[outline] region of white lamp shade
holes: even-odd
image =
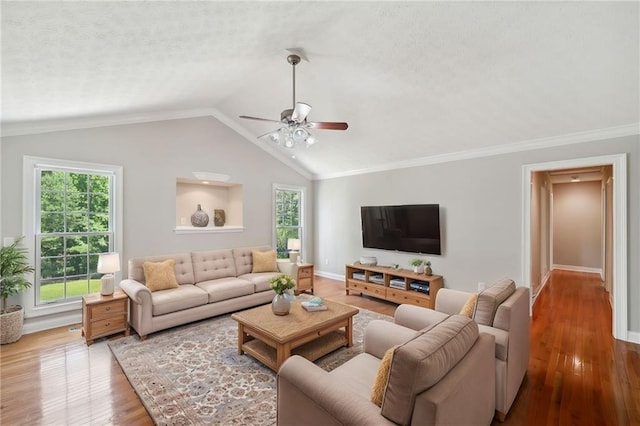
[[[120,265],[119,254],[115,252],[111,253],[104,253],[99,255],[97,270],[98,273],[106,273],[104,274],[114,273],[120,271]]]
[[[287,246],[288,250],[292,250],[299,251],[301,246],[300,243],[300,239],[288,239]]]

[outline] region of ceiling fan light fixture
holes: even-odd
[[[285,147],[291,149],[292,149],[295,147],[295,143],[291,135],[289,135],[285,138],[284,145]]]
[[[294,142],[299,143],[305,142],[308,138],[310,136],[308,132],[303,128],[297,127],[299,128],[294,129],[292,133],[292,138]]]
[[[306,143],[307,147],[308,147],[316,143],[316,138],[312,135],[310,133],[306,140]]]

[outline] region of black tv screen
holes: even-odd
[[[363,248],[371,248],[440,255],[441,251],[439,208],[439,204],[424,204],[420,205],[370,206],[361,206]]]

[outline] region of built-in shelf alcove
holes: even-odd
[[[244,230],[243,221],[243,188],[241,184],[218,181],[207,181],[185,178],[176,178],[176,219],[174,231],[178,234],[209,233],[222,232],[240,232]],[[202,209],[209,217],[209,224],[205,227],[195,227],[191,225],[191,216],[197,209],[199,203]],[[217,208],[224,210],[226,219],[224,226],[214,226],[214,212]]]

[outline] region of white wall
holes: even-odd
[[[553,262],[556,267],[597,272],[601,272],[602,266],[603,243],[602,238],[602,193],[600,180],[591,182],[582,182],[554,184],[553,223]]]
[[[520,285],[523,277],[521,268],[522,244],[521,226],[522,220],[522,166],[527,164],[628,152],[628,269],[628,299],[631,330],[640,330],[640,273],[637,260],[640,256],[640,211],[639,207],[640,137],[632,136],[607,140],[432,165],[325,180],[316,182],[316,247],[315,256],[318,270],[329,275],[344,275],[344,264],[358,259],[363,254],[376,255],[380,264],[400,263],[405,269],[414,254],[362,249],[359,209],[361,205],[419,203],[439,203],[441,207],[441,224],[443,243],[443,256],[426,256],[431,260],[434,273],[444,276],[446,287],[475,292],[478,282],[490,283],[504,276],[513,277]]]

